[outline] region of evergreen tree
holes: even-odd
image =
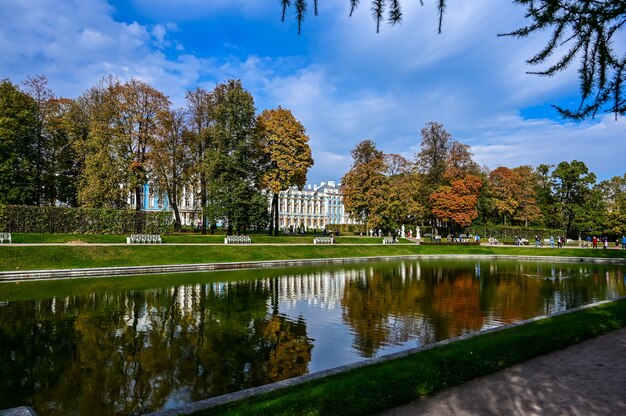
[[[209,184],[211,202],[215,205],[216,211],[227,227],[229,235],[235,228],[244,233],[250,225],[249,221],[258,206],[250,203],[256,200],[253,196],[259,192],[260,172],[259,162],[261,157],[259,144],[255,129],[255,110],[253,96],[244,89],[240,80],[228,80],[227,82],[217,85],[212,93],[215,101],[210,147],[211,156],[208,160]],[[267,212],[267,203],[264,208]]]

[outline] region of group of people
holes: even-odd
[[[589,236],[586,237],[586,246],[594,249],[598,249],[598,244],[602,244],[603,249],[608,249],[609,245],[609,240],[606,236],[602,237],[597,237],[594,235],[593,237]],[[622,236],[621,239],[616,239],[615,244],[616,248],[619,248],[621,244],[621,249],[626,249],[626,236]]]
[[[562,248],[564,246],[565,242],[565,237],[559,236],[557,236],[556,243],[557,241],[557,246],[558,248]],[[555,240],[555,238],[551,235],[549,240],[550,242],[550,247],[553,248],[554,248]]]

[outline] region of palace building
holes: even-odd
[[[289,188],[288,190],[280,192],[279,197],[279,219],[278,224],[281,229],[293,229],[300,227],[318,229],[322,229],[329,225],[348,224],[355,223],[345,212],[342,197],[339,188],[333,180],[327,182],[323,182],[319,185],[308,185],[301,190],[296,187]]]
[[[312,229],[325,229],[328,225],[351,224],[355,223],[345,212],[340,190],[335,181],[327,181],[320,184],[306,185],[301,191],[295,186],[279,193],[279,228],[286,230],[293,230],[303,226],[305,230]],[[201,220],[200,200],[193,189],[184,188],[178,206],[182,225],[197,225]],[[143,188],[142,211],[172,211],[166,194],[162,200],[155,191],[151,183],[146,183]],[[128,200],[130,207],[135,208],[135,194],[130,192]],[[270,209],[271,195],[268,199],[268,210]]]

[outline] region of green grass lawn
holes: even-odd
[[[455,342],[398,359],[362,368],[220,407],[195,413],[194,415],[210,416],[227,415],[249,416],[278,415],[286,416],[315,415],[357,416],[373,414],[408,402],[538,356],[626,326],[626,299],[569,314],[557,316],[528,324]]]
[[[384,245],[380,244],[336,245],[233,245],[116,245],[103,246],[95,245],[21,246],[17,244],[0,246],[0,271],[31,270],[101,267],[207,263],[330,258],[344,258],[355,257],[450,254],[463,255],[559,256],[582,258],[589,257],[626,259],[626,250],[611,249],[607,250],[577,249],[572,248],[560,249],[525,247],[429,245],[420,246],[413,244]]]
[[[114,243],[121,244],[126,244],[126,235],[120,235],[70,234],[38,234],[12,233],[12,242],[15,244],[29,244],[52,243],[56,244],[71,243],[108,244]],[[224,244],[224,234],[206,235],[190,233],[177,233],[175,234],[162,236],[163,243],[178,244]],[[288,235],[270,236],[265,233],[250,234],[252,243],[267,244],[313,244],[314,234],[300,235]],[[337,244],[382,244],[382,238],[376,237],[362,237],[350,235],[345,237],[344,235],[335,238]],[[414,244],[408,240],[402,238],[400,244]]]

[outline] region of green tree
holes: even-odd
[[[129,185],[130,181],[127,159],[122,153],[125,149],[120,138],[118,126],[119,114],[118,107],[119,81],[111,76],[101,80],[82,95],[78,100],[87,117],[89,129],[87,137],[84,142],[76,144],[84,164],[79,182],[78,201],[81,206],[92,208],[111,208],[122,209],[128,206]],[[141,202],[136,200],[137,205]]]
[[[584,162],[575,160],[570,163],[564,161],[558,164],[552,173],[552,185],[555,199],[559,205],[559,210],[560,228],[565,229],[567,237],[579,237],[573,233],[576,217],[584,211],[584,208],[591,195],[591,190],[595,182],[596,178],[594,173],[589,172]]]
[[[45,76],[41,75],[33,77],[28,77],[23,83],[26,92],[33,100],[36,106],[35,125],[35,132],[32,143],[34,154],[34,184],[36,191],[36,199],[35,204],[38,206],[46,202],[45,194],[49,193],[52,187],[53,189],[50,164],[54,163],[54,153],[52,137],[48,127],[48,122],[50,118],[51,108],[51,103],[54,98],[52,91],[47,86],[48,82]],[[54,204],[54,200],[50,203]]]
[[[626,174],[623,176],[616,176],[602,182],[597,185],[597,189],[602,197],[604,204],[604,209],[606,220],[606,231],[610,234],[620,236],[626,235]]]
[[[49,145],[46,163],[46,168],[42,181],[44,185],[42,198],[47,205],[53,205],[59,202],[71,206],[77,206],[77,184],[82,167],[79,150],[88,133],[88,128],[83,112],[74,100],[61,98],[49,100],[46,124],[47,134],[49,138]]]
[[[37,118],[37,106],[33,99],[7,79],[0,81],[0,204],[35,204],[38,200],[37,188],[35,179],[36,173],[36,154],[33,147],[36,134]]]
[[[362,222],[365,226],[366,230],[370,228],[369,219],[373,212],[382,191],[386,180],[384,173],[387,169],[384,160],[384,156],[383,152],[377,149],[375,143],[370,140],[364,140],[358,144],[351,152],[354,161],[352,167],[341,180],[342,184],[341,191],[345,208],[352,218]]]
[[[255,129],[255,110],[253,96],[244,89],[240,80],[229,80],[224,83],[217,85],[212,93],[215,101],[210,147],[211,156],[208,162],[210,198],[219,216],[227,226],[230,235],[235,227],[241,232],[246,232],[250,218],[257,216],[259,207],[255,194],[259,193],[260,171],[260,149]],[[267,202],[264,207],[267,212]]]
[[[308,170],[314,163],[311,154],[311,150],[308,144],[310,138],[306,135],[304,126],[293,116],[290,110],[279,107],[276,109],[263,111],[257,119],[257,128],[260,141],[260,146],[266,166],[262,175],[262,186],[272,194],[269,234],[279,235],[278,222],[279,192],[287,189],[292,186],[297,186],[300,190],[305,184]]]

